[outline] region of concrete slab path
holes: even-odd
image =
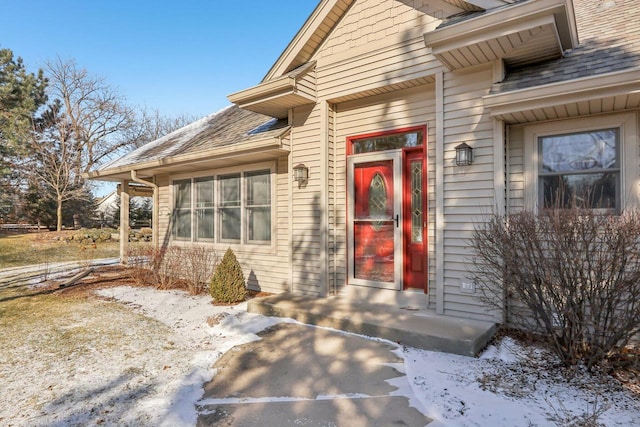
[[[431,421],[409,403],[412,396],[406,376],[401,372],[403,359],[393,351],[398,348],[391,344],[333,330],[298,324],[283,323],[261,332],[261,340],[235,347],[220,358],[215,365],[217,372],[213,380],[205,385],[205,393],[199,408],[198,426],[241,426],[245,427],[292,426],[425,426]],[[399,388],[395,384],[406,385]]]
[[[496,323],[442,316],[427,310],[413,310],[390,305],[376,304],[340,297],[321,298],[287,293],[250,300],[248,304],[248,311],[269,316],[292,318],[306,324],[328,327],[368,336],[383,338],[404,345],[434,351],[439,351],[473,357],[485,347],[496,331]]]

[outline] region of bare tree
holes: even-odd
[[[131,146],[139,147],[147,143],[160,138],[198,119],[196,117],[185,114],[181,114],[176,116],[166,116],[161,114],[159,110],[155,109],[150,110],[145,107],[141,108],[136,118],[135,126],[129,128],[127,138],[131,142]]]
[[[135,115],[133,109],[127,106],[124,98],[101,78],[89,74],[85,69],[79,68],[73,60],[58,59],[47,62],[45,69],[48,75],[50,98],[59,100],[63,110],[58,117],[59,121],[58,126],[71,136],[65,139],[69,153],[65,153],[72,166],[73,186],[78,187],[83,185],[82,173],[87,172],[113,155],[133,145],[132,141],[128,139],[128,132],[135,124]]]
[[[62,203],[75,198],[83,198],[86,194],[84,186],[80,184],[77,176],[78,172],[76,159],[78,147],[78,143],[74,140],[74,130],[64,115],[60,101],[56,100],[49,107],[42,116],[35,121],[29,148],[31,155],[26,159],[25,169],[53,194],[56,204],[57,231],[62,230]]]

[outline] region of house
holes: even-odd
[[[469,269],[472,252],[468,244],[475,225],[494,213],[502,214],[523,209],[537,210],[561,191],[602,195],[589,206],[622,210],[639,205],[640,5],[633,0],[322,0],[259,84],[228,96],[233,105],[136,150],[87,175],[90,179],[120,181],[125,209],[129,183],[143,184],[154,190],[154,237],[157,245],[205,245],[222,251],[233,247],[251,287],[274,293],[285,292],[322,296],[342,294],[355,299],[426,306],[441,315],[480,320],[494,319],[478,297]],[[126,253],[126,239],[121,239],[122,253]]]

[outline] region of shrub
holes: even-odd
[[[590,371],[594,366],[624,348],[640,330],[640,215],[636,212],[627,212],[621,215],[596,213],[591,210],[573,209],[547,209],[538,214],[523,212],[504,217],[495,215],[483,226],[476,227],[472,241],[474,250],[475,281],[479,284],[483,299],[502,311],[505,320],[514,326],[543,333],[562,362],[567,365],[583,362]]]
[[[130,274],[132,278],[137,285],[149,284],[148,282],[160,289],[170,289],[178,287],[180,282],[182,259],[182,248],[170,246],[172,247],[156,249],[148,245],[140,245],[130,248],[127,255],[129,264],[131,267]]]
[[[218,256],[216,252],[201,246],[196,246],[183,250],[184,265],[186,269],[184,276],[187,283],[188,291],[194,295],[203,293],[207,290],[207,285],[213,277],[214,271],[218,262]]]
[[[233,251],[229,248],[216,268],[210,286],[210,291],[211,295],[216,302],[229,303],[234,303],[242,301],[246,298],[247,292],[244,276],[240,265]]]

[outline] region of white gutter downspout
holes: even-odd
[[[158,247],[159,220],[159,208],[158,201],[159,203],[158,192],[158,186],[153,182],[144,180],[138,177],[136,170],[131,170],[131,180],[140,184],[153,188],[153,199],[152,222],[152,243],[154,248],[157,249]]]

